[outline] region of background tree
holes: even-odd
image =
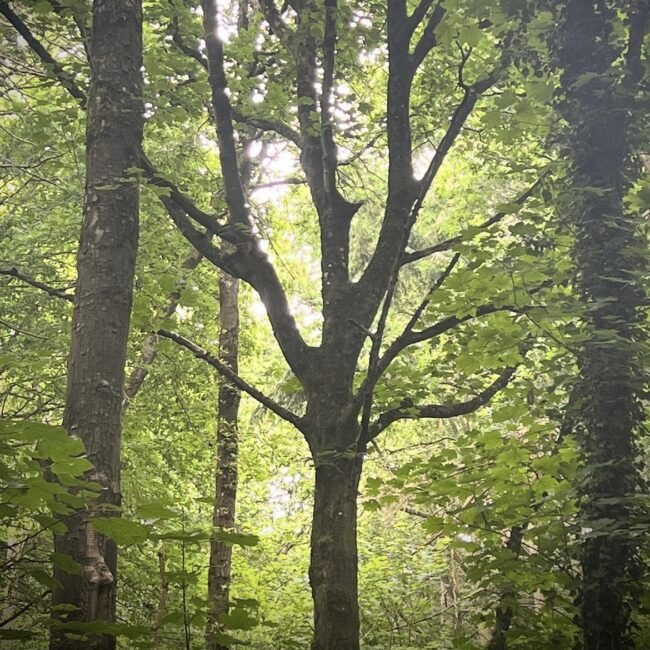
[[[638,496],[641,485],[638,444],[645,421],[641,401],[646,381],[643,352],[645,344],[643,307],[647,304],[642,278],[646,266],[639,211],[625,200],[641,168],[633,138],[639,126],[629,114],[636,114],[637,84],[643,79],[642,49],[648,26],[649,9],[643,2],[621,7],[616,3],[579,2],[567,3],[561,7],[562,27],[558,55],[565,95],[560,110],[567,123],[565,153],[569,165],[567,194],[562,205],[574,230],[577,287],[584,304],[585,339],[577,353],[580,371],[576,387],[574,426],[582,451],[584,465],[580,484],[583,534],[581,603],[583,639],[585,649],[635,647],[630,626],[632,614],[638,604],[639,554],[643,525],[638,519]],[[615,23],[619,9],[627,11],[628,32],[616,35]]]

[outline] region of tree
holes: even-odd
[[[215,474],[215,497],[213,517],[213,524],[217,530],[233,530],[235,522],[237,483],[238,442],[237,424],[240,396],[239,390],[223,380],[219,387],[217,426],[217,458]],[[209,613],[207,637],[207,648],[221,650],[225,647],[215,639],[215,633],[219,628],[220,619],[229,612],[232,554],[232,546],[212,537],[210,551],[210,562],[208,576],[208,599]],[[223,273],[219,282],[219,319],[221,328],[219,346],[221,361],[234,372],[238,371],[239,316],[238,297],[238,280]]]
[[[405,2],[389,2],[387,11],[388,85],[387,95],[388,189],[378,242],[358,281],[349,275],[350,224],[362,205],[345,199],[337,184],[338,157],[332,103],[339,30],[348,18],[335,3],[294,3],[285,17],[272,2],[261,2],[270,37],[283,52],[295,77],[294,95],[299,130],[275,122],[243,116],[231,106],[216,2],[206,0],[202,4],[206,54],[184,43],[184,50],[208,70],[229,222],[220,225],[198,210],[170,181],[157,175],[151,165],[145,166],[155,185],[168,190],[160,197],[173,220],[186,237],[215,265],[250,284],[261,296],[283,355],[305,391],[306,409],[303,416],[292,413],[235,376],[214,357],[195,344],[169,332],[161,332],[217,367],[228,379],[304,432],[316,467],[310,574],[315,613],[314,650],[359,648],[356,533],[357,492],[366,447],[385,429],[400,419],[443,418],[469,413],[488,402],[514,376],[515,366],[506,366],[474,398],[449,405],[404,403],[373,416],[373,390],[383,374],[404,349],[452,330],[476,316],[517,308],[485,304],[473,316],[449,317],[422,329],[415,329],[430,300],[426,297],[399,337],[381,353],[382,343],[400,269],[413,261],[451,248],[458,239],[408,254],[409,236],[433,180],[481,95],[496,83],[499,65],[480,72],[472,85],[462,76],[472,48],[462,50],[459,72],[461,99],[422,179],[416,180],[413,173],[410,104],[413,81],[422,63],[437,43],[437,31],[447,15],[444,7],[424,1],[409,16]],[[295,324],[284,287],[263,250],[253,222],[239,170],[233,117],[257,128],[276,131],[300,149],[300,160],[320,226],[323,327],[320,345],[308,345]],[[192,219],[237,249],[229,254],[194,227]],[[361,354],[370,339],[369,364],[363,380],[359,378]],[[440,287],[459,261],[454,257],[430,290]],[[315,89],[320,68],[322,72],[321,93]],[[503,214],[487,224],[499,222]]]
[[[583,532],[581,610],[582,637],[585,649],[633,647],[631,620],[638,598],[640,527],[636,500],[641,484],[638,461],[638,445],[644,421],[641,399],[646,379],[641,356],[645,339],[643,309],[647,301],[641,276],[645,268],[645,247],[641,244],[640,213],[625,202],[641,164],[634,160],[634,142],[637,86],[642,79],[642,51],[648,23],[648,9],[645,3],[595,3],[582,0],[561,5],[561,37],[557,53],[565,96],[559,108],[566,122],[567,195],[562,205],[575,234],[576,287],[584,303],[585,338],[578,351],[579,375],[575,387],[574,429],[582,449],[584,466],[580,487],[582,502],[581,523]],[[627,44],[615,30],[618,10],[627,12]]]
[[[87,515],[114,517],[120,504],[120,439],[124,373],[138,238],[138,186],[132,177],[132,169],[138,165],[143,128],[141,8],[139,3],[97,0],[93,5],[91,45],[92,77],[88,100],[86,154],[86,183],[83,226],[77,261],[77,273],[64,426],[69,432],[80,437],[94,466],[87,478],[101,485],[101,496],[90,513],[82,511],[67,520],[68,532],[55,538],[55,551],[72,557],[83,569],[79,574],[58,567],[54,570],[60,586],[53,593],[54,612],[61,612],[60,605],[75,607],[65,621],[89,623],[115,621],[117,550],[115,543],[95,530]],[[50,647],[54,649],[90,647],[115,648],[115,636],[93,636],[91,641],[69,638],[65,631],[76,629],[64,624],[53,629]],[[5,5],[2,12],[9,17],[12,11]]]

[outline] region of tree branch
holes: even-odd
[[[274,132],[293,143],[300,149],[301,144],[301,135],[288,125],[282,122],[267,119],[251,115],[246,115],[233,107],[232,112],[233,119],[239,123],[252,127],[261,131],[270,132]]]
[[[384,302],[379,320],[376,333],[368,332],[372,342],[369,358],[367,374],[355,398],[356,403],[363,399],[363,406],[361,426],[362,435],[368,430],[370,421],[374,388],[379,378],[392,359],[383,366],[381,364],[380,351],[388,315],[388,301]],[[458,262],[461,254],[457,253],[452,259],[447,267],[436,280],[427,294],[412,316],[401,334],[396,341],[406,338],[410,333],[429,303],[431,294],[442,285]],[[395,341],[389,348],[387,352],[397,345]]]
[[[495,83],[496,77],[492,75],[470,86],[463,87],[463,98],[452,115],[449,126],[438,146],[423,177],[419,182],[419,190],[417,199],[412,211],[411,220],[415,221],[433,181],[446,157],[455,142],[468,118],[481,95]]]
[[[52,592],[48,589],[32,600],[28,602],[18,609],[12,614],[0,621],[0,629],[6,626],[24,614],[36,604],[42,600]]]
[[[381,341],[376,334],[372,334],[373,344],[371,348],[368,370],[367,374],[355,397],[354,403],[358,405],[363,403],[362,424],[361,428],[362,432],[368,431],[370,427],[370,416],[374,387],[395,358],[408,346],[428,340],[475,318],[502,311],[511,311],[515,313],[525,313],[527,308],[520,308],[513,306],[498,306],[490,304],[484,305],[478,308],[475,313],[461,318],[453,316],[446,318],[423,330],[417,331],[412,330],[429,301],[428,296],[415,312],[400,335],[389,346],[383,355],[379,356],[379,346]],[[457,262],[456,255],[451,261],[447,268],[439,277],[429,295],[444,281]]]
[[[49,1],[57,15],[64,15],[69,11],[71,12],[73,21],[77,27],[83,45],[87,60],[90,64],[91,59],[90,38],[90,28],[84,19],[84,18],[75,8],[65,7],[57,0],[49,0]]]
[[[224,65],[224,55],[223,44],[218,35],[219,26],[217,0],[202,0],[203,20],[209,76],[216,127],[220,164],[224,185],[225,196],[231,223],[235,228],[234,232],[237,245],[256,245],[253,235],[253,228],[241,176],[232,120],[232,114]]]
[[[126,406],[135,396],[141,388],[146,377],[149,372],[149,368],[156,358],[158,349],[158,337],[155,333],[151,333],[146,338],[141,350],[137,365],[130,374],[125,384],[123,410]],[[169,294],[163,315],[166,318],[172,315],[178,308],[181,292],[187,281],[189,272],[197,267],[204,256],[194,249],[181,265],[183,273],[177,284],[176,289]]]
[[[78,100],[82,108],[86,108],[86,94],[78,85],[73,75],[64,70],[62,66],[56,61],[34,36],[31,31],[20,17],[16,15],[4,0],[0,0],[0,12],[24,39],[32,50],[41,60],[54,76],[61,84],[74,98]]]
[[[430,8],[433,3],[433,0],[420,0],[419,4],[414,10],[412,14],[408,18],[408,27],[411,36],[415,31],[426,15]]]
[[[409,65],[404,58],[403,44],[394,36],[396,52],[394,64],[389,57],[389,71],[392,65],[396,69],[389,73],[389,193],[385,216],[375,251],[358,284],[360,294],[372,308],[371,299],[380,302],[385,293],[384,304],[389,307],[398,278],[403,256],[412,230],[428,192],[441,166],[460,133],[462,128],[482,93],[495,83],[495,75],[463,88],[463,97],[453,114],[449,125],[421,181],[413,181],[410,136],[409,94],[411,85],[400,77],[399,65]],[[389,265],[392,269],[385,286],[381,286],[381,278],[385,276],[385,267]],[[404,170],[399,168],[400,160],[409,170],[408,176],[404,176]],[[408,135],[408,152],[404,148],[403,139]],[[391,83],[396,97],[391,100]]]
[[[446,11],[440,1],[434,9],[428,20],[421,37],[415,47],[412,56],[413,65],[416,70],[419,67],[427,55],[436,45],[436,36],[435,31],[445,15]],[[411,30],[414,30],[424,16],[425,11],[420,19],[417,19],[418,11],[422,5],[431,5],[431,1],[423,0],[409,19],[411,26]],[[415,17],[418,22],[413,22]]]
[[[184,337],[176,333],[162,329],[157,332],[160,336],[171,340],[190,351],[194,354],[196,358],[203,360],[216,369],[220,374],[237,388],[241,390],[283,419],[289,422],[302,431],[302,418],[282,406],[249,384],[216,357],[207,352],[207,351]]]
[[[166,210],[169,216],[181,233],[194,247],[198,251],[207,259],[215,265],[224,270],[232,275],[236,275],[233,265],[234,259],[233,255],[228,256],[224,251],[216,247],[212,242],[212,233],[203,232],[194,227],[191,221],[186,214],[171,197],[163,196],[158,197]],[[239,268],[239,278],[244,271]]]
[[[439,252],[447,251],[463,241],[463,235],[457,235],[457,236],[444,240],[426,248],[408,253],[403,254],[401,264],[406,265]],[[535,193],[546,176],[546,171],[535,182],[535,183],[513,201],[521,206]],[[483,222],[476,228],[484,230],[505,218],[509,213],[503,212],[499,212]]]
[[[173,203],[194,221],[205,228],[210,234],[214,234],[231,243],[235,243],[237,239],[234,234],[232,228],[218,221],[216,215],[210,214],[203,211],[172,182],[161,174],[154,166],[144,152],[141,152],[140,163],[146,176],[152,186],[166,190]]]
[[[288,44],[290,37],[293,32],[283,20],[274,0],[260,0],[260,5],[265,18],[271,29],[272,33],[287,44]]]
[[[239,123],[244,124],[263,131],[270,131],[278,133],[281,136],[300,147],[300,135],[289,126],[281,122],[258,117],[245,115],[239,111],[231,108],[232,115],[233,119]],[[178,21],[178,17],[174,16],[170,24],[169,30],[173,42],[182,53],[196,61],[205,70],[209,72],[209,65],[208,60],[201,51],[188,45],[180,32]]]
[[[3,275],[15,278],[27,284],[46,292],[48,295],[71,302],[74,300],[74,294],[61,290],[57,289],[28,276],[20,272],[14,267],[7,269],[0,269],[0,275]]]
[[[169,26],[169,32],[172,37],[172,41],[181,52],[190,58],[194,59],[202,67],[207,71],[208,69],[208,62],[205,56],[197,49],[187,45],[181,35],[178,20],[178,16],[173,16]]]
[[[229,256],[215,255],[214,248],[205,256],[231,275],[243,279],[253,286],[263,301],[277,341],[288,363],[299,379],[303,380],[305,371],[309,366],[309,348],[302,337],[289,308],[287,297],[276,271],[261,248],[259,238],[255,235],[239,166],[232,121],[232,115],[224,66],[224,56],[223,45],[218,36],[218,15],[217,0],[202,0],[203,15],[210,83],[226,202],[230,218],[232,241],[237,247],[237,252]]]
[[[477,318],[499,312],[507,311],[517,314],[524,313],[528,308],[512,305],[504,305],[486,304],[479,307],[472,313],[460,318],[453,316],[447,317],[424,329],[415,331],[407,330],[391,344],[379,361],[377,370],[380,376],[400,352],[409,346],[428,340],[457,327],[462,324]]]
[[[402,406],[382,413],[371,425],[368,432],[369,440],[376,438],[379,434],[397,420],[406,419],[421,419],[425,418],[442,419],[451,418],[472,413],[489,402],[495,394],[506,387],[516,372],[516,367],[506,367],[500,374],[496,380],[472,399],[460,403],[445,405],[432,404],[426,405],[415,405],[407,402]]]

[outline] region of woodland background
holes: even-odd
[[[646,3],[442,0],[415,2],[219,2],[217,10],[229,92],[215,94],[213,61],[206,46],[206,8],[185,0],[146,0],[142,6],[144,150],[155,171],[138,159],[118,182],[139,189],[139,237],[130,318],[124,389],[120,391],[121,519],[92,505],[100,486],[86,483],[96,459],[60,427],[64,414],[80,228],[87,198],[87,96],[92,107],[90,26],[99,6],[130,12],[138,3],[39,0],[0,3],[0,641],[7,648],[42,648],[69,610],[49,606],[62,574],[79,575],[81,563],[51,546],[74,512],[92,512],[95,530],[120,548],[116,602],[112,618],[77,621],[59,647],[146,648],[307,648],[449,649],[650,647],[650,592],[647,581],[647,443],[644,420],[647,223],[650,195],[647,167],[648,44]],[[348,389],[359,392],[386,350],[418,324],[422,338],[400,349],[359,403],[352,457],[364,459],[358,492],[359,638],[343,642],[314,630],[309,571],[317,434],[301,432],[277,411],[303,418],[315,390],[344,366],[349,340],[359,347]],[[208,250],[226,232],[219,259],[235,276],[241,267],[227,260],[253,245],[269,258],[307,348],[320,345],[325,317],[339,327],[322,370],[300,378],[300,356],[281,352],[266,314],[275,298],[257,295],[268,279],[241,272],[238,302],[223,307],[235,282],[187,241],[191,220]],[[366,320],[352,316],[355,300],[328,309],[372,264],[392,207],[417,205],[415,224],[403,222],[404,246],[377,266],[386,279]],[[599,590],[618,593],[619,647],[584,641],[585,549],[589,539],[607,547],[591,577]],[[239,392],[211,365],[170,339],[170,331],[218,356],[238,347],[238,374],[266,396],[268,409],[243,390],[235,425],[223,425],[224,407]],[[340,231],[328,213],[350,211],[348,276],[328,294],[331,268],[321,266],[321,238]],[[407,71],[395,71],[397,27],[410,24],[414,44],[410,109],[390,100]],[[216,482],[226,471],[237,484],[235,525],[212,527]],[[211,549],[232,549],[224,610],[207,591]],[[214,97],[229,98],[239,167],[223,161],[225,114]],[[581,174],[587,160],[600,168],[619,161],[616,191]],[[237,175],[249,226],[238,225],[227,170]],[[412,177],[430,182],[421,196],[394,193]],[[597,574],[615,566],[607,554],[619,541],[624,549],[619,576]],[[567,43],[594,46],[579,71]],[[194,201],[183,219],[172,216],[179,194]],[[109,57],[119,64],[119,39],[104,38]],[[628,406],[605,403],[623,385]],[[570,4],[585,11],[591,22],[571,21]],[[594,373],[588,361],[604,349],[608,355]],[[331,400],[332,422],[348,402]],[[316,85],[307,81],[311,44]],[[224,327],[225,308],[240,321]],[[614,142],[621,124],[622,152]]]

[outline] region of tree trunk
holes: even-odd
[[[565,4],[559,56],[566,96],[561,108],[568,125],[566,157],[569,163],[569,195],[565,210],[575,233],[575,256],[577,284],[585,309],[583,320],[590,335],[577,354],[580,372],[576,389],[575,431],[583,452],[581,525],[583,532],[581,612],[584,650],[610,650],[634,647],[630,630],[630,616],[634,606],[639,540],[629,528],[634,524],[635,508],[631,499],[640,486],[636,442],[642,428],[643,413],[639,405],[643,381],[640,355],[644,297],[640,278],[644,266],[638,251],[643,244],[636,235],[641,220],[625,211],[624,196],[631,183],[628,134],[634,83],[630,85],[630,57],[626,74],[613,39],[615,12],[604,3],[578,0]]]
[[[359,619],[357,573],[358,568],[357,545],[357,496],[362,467],[362,455],[346,452],[321,454],[316,466],[314,508],[311,541],[311,558],[309,574],[314,606],[314,633],[312,650],[359,650]]]
[[[215,488],[213,522],[214,528],[229,530],[234,529],[238,473],[238,432],[237,421],[241,392],[222,379],[219,386]],[[219,620],[222,615],[228,613],[231,578],[232,546],[212,538],[211,542],[208,581],[208,621],[206,639],[206,650],[228,650],[215,637],[215,633],[222,630]],[[223,272],[219,279],[220,327],[219,349],[222,362],[234,371],[238,372],[239,316],[238,297],[239,281]]]
[[[76,286],[64,425],[69,432],[80,437],[95,468],[89,472],[88,478],[101,484],[103,489],[90,514],[116,515],[115,511],[103,508],[103,504],[120,506],[120,450],[122,394],[138,236],[138,185],[128,170],[138,166],[143,127],[141,9],[140,0],[95,0],[93,7],[92,47],[92,78],[88,104],[86,140],[86,184],[83,225],[77,260],[78,277]],[[87,520],[88,512],[80,512],[66,520],[69,532],[55,539],[55,550],[70,556],[83,567],[81,575],[70,574],[57,567],[54,575],[62,586],[53,593],[53,605],[73,605],[76,609],[63,620],[82,623],[115,622],[117,550],[113,541],[97,534]],[[115,647],[115,638],[106,634],[84,640],[66,638],[65,633],[53,629],[50,645],[52,650],[111,649]],[[60,619],[65,615],[55,608],[52,615]]]
[[[507,646],[508,632],[511,626],[514,613],[510,601],[516,596],[516,592],[514,588],[506,588],[502,591],[496,611],[495,623],[488,646],[489,650],[507,650]],[[520,554],[525,530],[527,526],[512,526],[508,541],[505,546],[517,558]]]

